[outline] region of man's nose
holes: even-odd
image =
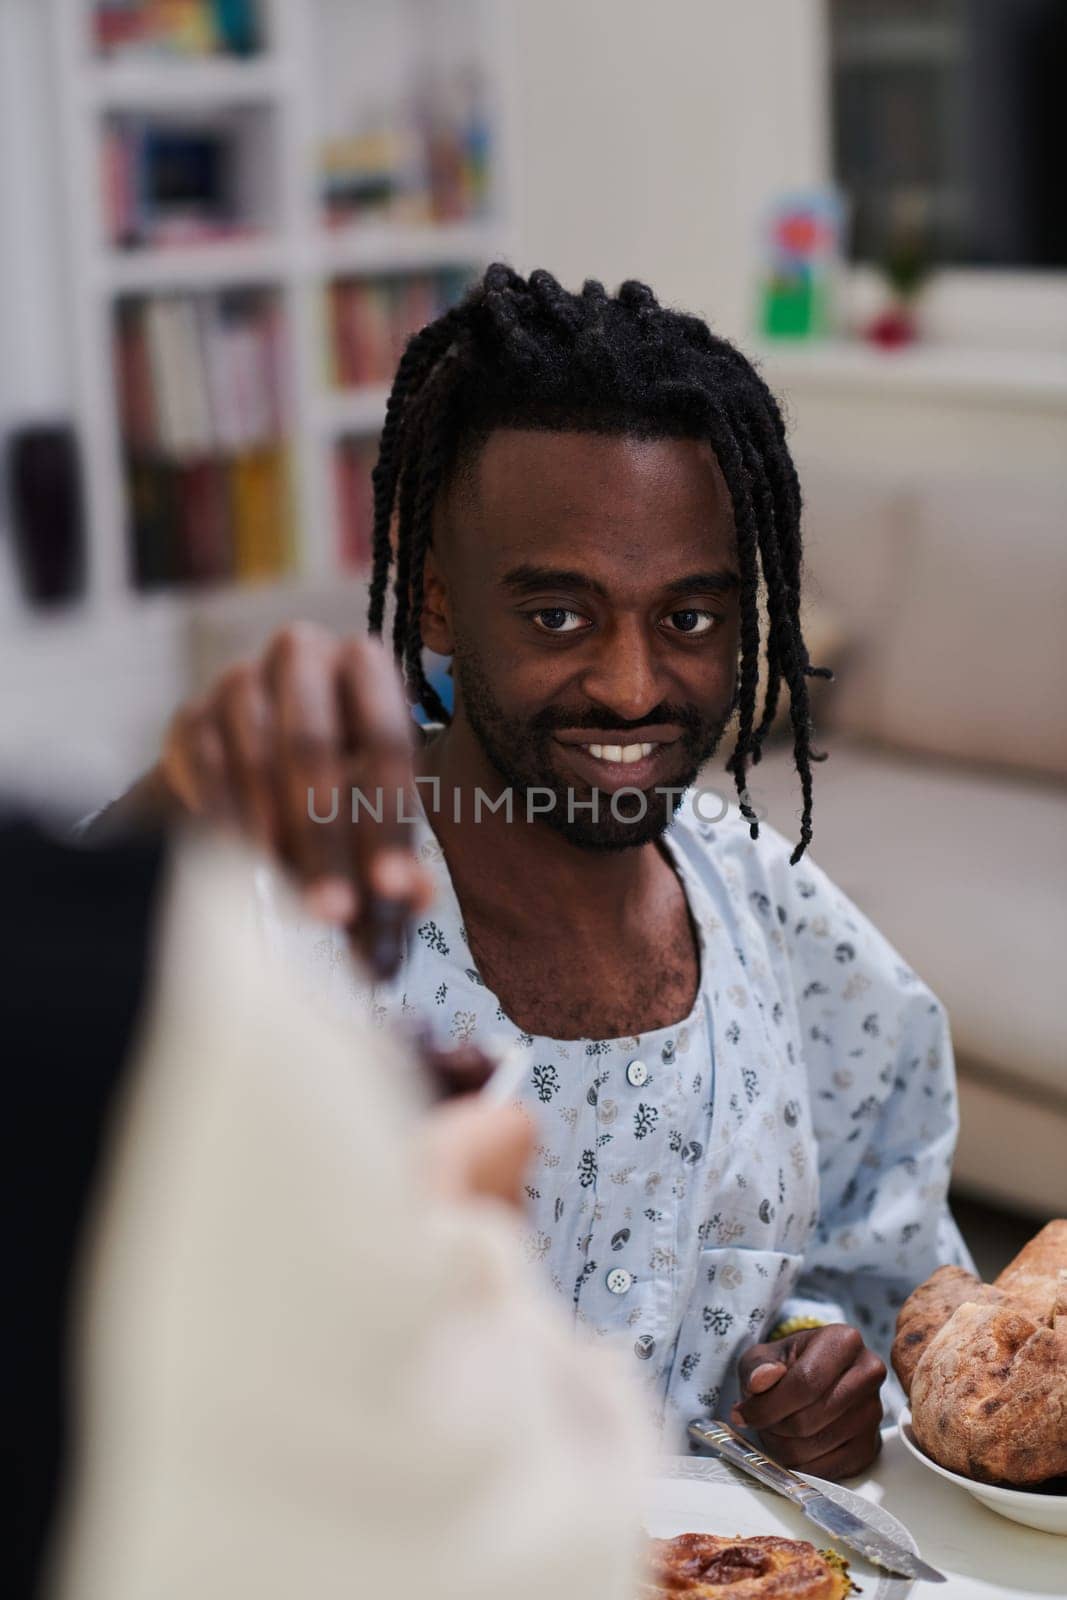
[[[614,712],[627,722],[636,722],[664,699],[654,645],[642,620],[623,618],[598,638],[596,653],[582,675],[582,689],[589,700]]]

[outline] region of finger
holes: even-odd
[[[194,815],[203,815],[206,809],[206,798],[200,791],[195,762],[192,757],[192,748],[199,726],[207,711],[207,702],[196,701],[181,707],[171,720],[165,735],[159,763],[159,770],[166,789],[184,810]]]
[[[886,1376],[886,1366],[874,1352],[864,1349],[856,1362],[843,1373],[824,1395],[813,1404],[774,1424],[775,1432],[792,1438],[810,1438],[838,1418],[874,1398],[880,1406],[880,1392]]]
[[[355,943],[378,975],[390,976],[400,962],[406,925],[430,893],[428,877],[414,860],[414,797],[412,779],[413,725],[394,664],[376,642],[352,639],[343,646],[336,671],[347,747],[355,753],[358,788],[370,802],[358,807],[358,820],[349,832],[348,847],[351,869],[364,899],[355,933]]]
[[[749,1392],[753,1394],[760,1394],[765,1392],[780,1380],[786,1373],[788,1369],[785,1363],[777,1361],[763,1362],[754,1369],[749,1376],[747,1386]]]
[[[876,1459],[882,1447],[881,1431],[876,1429],[873,1434],[857,1436],[846,1444],[835,1450],[809,1461],[802,1470],[810,1475],[835,1481],[854,1477],[866,1471]]]
[[[785,1369],[788,1364],[788,1357],[791,1341],[787,1339],[770,1343],[757,1344],[750,1347],[740,1356],[738,1363],[738,1373],[742,1394],[762,1391],[752,1391],[752,1380],[756,1372],[765,1366]],[[763,1380],[762,1387],[769,1387],[770,1384]]]
[[[856,1361],[864,1348],[862,1337],[855,1329],[843,1326],[830,1326],[811,1331],[810,1340],[796,1334],[790,1344],[788,1372],[774,1386],[762,1394],[746,1396],[740,1407],[746,1425],[763,1431],[815,1403],[828,1391],[846,1369]]]
[[[738,1372],[743,1399],[749,1395],[762,1393],[774,1385],[794,1363],[818,1330],[807,1329],[774,1341],[750,1346],[741,1356],[738,1363]]]
[[[409,851],[383,842],[376,848],[369,834],[365,834],[358,855],[361,863],[359,869],[366,886],[364,908],[355,927],[355,941],[374,972],[384,977],[392,975],[400,961],[407,928],[414,914],[427,901],[428,879]]]
[[[761,1394],[765,1392],[781,1379],[789,1369],[784,1362],[763,1360],[742,1380],[745,1393]],[[745,1420],[740,1411],[739,1406],[735,1404],[730,1415],[730,1421],[736,1427],[746,1427]]]
[[[220,729],[207,710],[187,720],[180,735],[181,747],[178,759],[184,766],[190,810],[198,817],[218,822],[227,822],[236,816],[236,799],[230,787],[225,748]]]
[[[883,1414],[880,1400],[875,1396],[867,1399],[851,1410],[837,1417],[816,1432],[804,1437],[785,1435],[775,1430],[760,1430],[760,1439],[771,1456],[783,1466],[807,1468],[808,1463],[832,1453],[858,1436],[868,1437],[878,1431]]]
[[[265,679],[273,705],[274,765],[284,856],[304,883],[347,878],[347,833],[351,826],[343,792],[342,723],[334,683],[336,646],[328,634],[304,625],[285,629],[270,642],[264,664]]]
[[[242,663],[230,669],[221,680],[213,697],[240,821],[254,841],[265,849],[274,851],[280,843],[280,825],[274,789],[272,712],[269,697],[259,668],[251,663]]]

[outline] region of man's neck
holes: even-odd
[[[487,760],[474,734],[462,721],[428,738],[415,759],[418,777],[438,779],[439,806],[433,811],[422,794],[433,829],[445,853],[452,881],[465,918],[495,931],[535,939],[552,930],[557,938],[562,934],[593,938],[607,928],[618,931],[639,921],[644,906],[662,882],[667,861],[655,842],[620,851],[597,851],[578,847],[542,819],[527,820],[524,797],[514,794],[511,822],[505,810],[493,811],[483,803],[476,821],[475,797],[478,792],[495,802],[508,786]],[[454,795],[461,797],[457,813]]]

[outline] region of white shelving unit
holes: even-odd
[[[384,386],[368,386],[352,391],[333,391],[320,399],[316,414],[318,427],[326,436],[334,438],[345,435],[366,435],[377,429],[383,419],[388,398],[388,388]]]
[[[334,277],[476,266],[516,255],[516,165],[511,115],[517,77],[512,0],[261,0],[268,23],[268,51],[255,59],[102,61],[91,53],[91,0],[35,0],[49,45],[46,92],[65,182],[41,196],[61,243],[63,325],[56,337],[68,362],[85,477],[89,554],[87,595],[59,613],[13,608],[0,629],[0,770],[8,787],[26,778],[46,799],[101,804],[157,754],[162,727],[174,708],[228,652],[245,653],[287,618],[310,617],[334,628],[359,627],[365,612],[365,582],[341,568],[332,455],[345,437],[374,437],[387,399],[380,386],[342,393],[330,390],[322,346],[324,289]],[[122,297],[247,287],[276,290],[285,313],[299,568],[275,580],[142,592],[133,586],[112,344],[115,307]],[[488,71],[492,159],[490,221],[437,226],[367,224],[336,230],[324,226],[318,195],[319,149],[330,107],[349,96],[355,106],[381,104],[380,61],[394,68],[404,37],[448,47],[457,17],[478,30],[479,54]],[[253,115],[269,135],[269,228],[264,234],[191,249],[117,251],[105,236],[98,153],[103,125],[113,115],[145,111]]]
[[[251,591],[236,583],[221,591],[183,590],[172,595],[145,595],[132,587],[120,429],[111,355],[115,304],[121,296],[252,287],[272,287],[280,296],[285,319],[298,568],[277,593],[292,594],[295,609],[302,594],[340,579],[331,456],[340,437],[375,434],[384,414],[386,391],[378,386],[338,393],[329,389],[322,343],[322,297],[333,277],[479,266],[515,254],[512,139],[505,112],[511,101],[513,27],[507,0],[344,0],[263,0],[268,48],[250,59],[102,61],[92,54],[92,0],[50,0],[57,92],[67,185],[68,275],[81,443],[86,476],[90,557],[87,601],[69,625],[122,625],[133,617],[187,615],[209,604],[217,609],[230,592],[243,615],[259,591],[269,597],[273,584]],[[343,25],[346,50],[365,20],[371,51],[404,5],[418,28],[462,7],[477,34],[479,59],[488,67],[491,115],[490,221],[414,226],[370,221],[335,231],[324,224],[317,190],[322,88],[319,78],[331,28]],[[192,247],[118,251],[104,237],[98,153],[104,118],[117,111],[220,110],[257,107],[272,119],[276,224],[262,235]]]
[[[168,63],[90,62],[79,75],[78,93],[87,104],[101,110],[142,109],[146,104],[158,109],[214,103],[233,105],[273,101],[288,89],[296,87],[289,65],[272,50],[259,59],[212,60]],[[71,20],[78,26],[77,15]]]

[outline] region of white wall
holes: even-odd
[[[828,147],[824,96],[821,0],[518,0],[518,56],[521,267],[547,266],[570,287],[593,275],[613,287],[628,275],[648,280],[662,300],[705,314],[718,330],[739,338],[751,332],[761,219],[769,200],[782,190],[824,180]]]

